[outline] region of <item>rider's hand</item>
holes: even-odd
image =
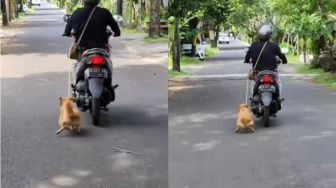
[[[113,37],[119,37],[120,35],[120,33],[118,34],[114,32],[112,33],[113,35]]]

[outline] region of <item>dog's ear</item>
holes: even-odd
[[[60,103],[60,105],[62,105],[63,99],[63,97],[59,97]]]
[[[76,101],[74,97],[69,98],[71,99],[71,101],[75,103]]]

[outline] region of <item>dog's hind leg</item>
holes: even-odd
[[[60,129],[56,131],[56,134],[60,134],[65,128],[66,127],[61,127]]]

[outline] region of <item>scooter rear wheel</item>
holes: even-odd
[[[97,99],[93,98],[92,100],[91,109],[92,123],[97,126],[99,124],[100,120],[100,99]]]
[[[270,113],[270,107],[264,107],[263,110],[263,122],[265,127],[269,127],[269,123]]]

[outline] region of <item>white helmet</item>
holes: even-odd
[[[264,24],[260,26],[258,30],[258,36],[260,40],[269,40],[272,34],[272,25],[270,24]]]

